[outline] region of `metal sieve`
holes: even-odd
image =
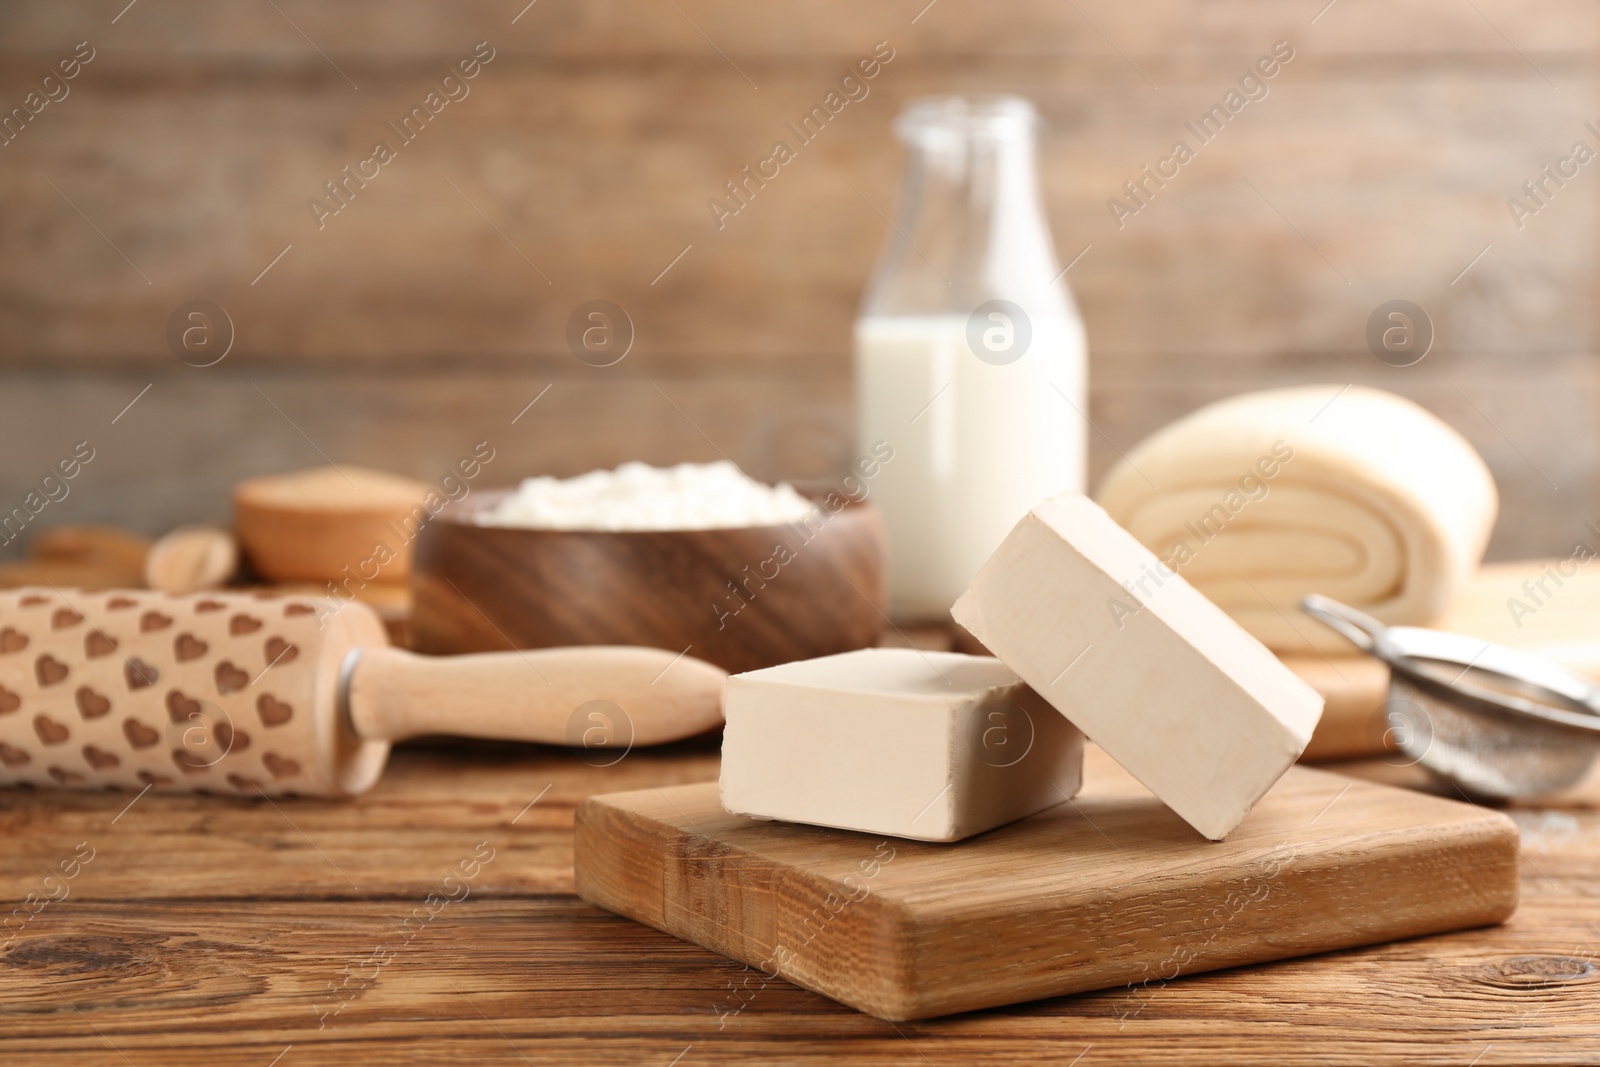
[[[1390,667],[1390,682],[1385,712],[1389,737],[1405,755],[1475,799],[1496,800],[1545,794],[1571,786],[1583,778],[1600,750],[1600,686],[1541,658],[1464,635],[1413,627],[1388,627],[1361,612],[1326,597],[1311,594],[1301,601],[1302,609]]]

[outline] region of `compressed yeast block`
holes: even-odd
[[[729,813],[930,841],[956,841],[1070,800],[1081,783],[1083,735],[999,661],[987,656],[874,648],[792,663],[733,676],[727,681],[720,786],[720,802]]]
[[[1322,698],[1219,608],[1172,571],[1088,498],[1070,492],[1041,503],[1017,524],[952,609],[952,617],[1189,824],[1210,839],[1221,840],[1296,760],[1309,741],[1322,709]]]

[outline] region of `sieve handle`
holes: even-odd
[[[1386,628],[1376,619],[1330,598],[1315,593],[1304,597],[1301,602],[1301,609],[1343,636],[1363,652],[1374,653],[1376,644],[1384,635]]]

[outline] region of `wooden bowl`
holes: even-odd
[[[253,569],[260,576],[274,582],[344,582],[354,575],[358,581],[404,583],[410,566],[406,543],[417,528],[425,524],[429,512],[425,502],[430,496],[442,504],[442,497],[427,484],[385,472],[345,465],[254,478],[239,482],[233,490],[234,531]]]
[[[846,501],[801,524],[722,529],[625,532],[548,530],[477,525],[471,516],[494,505],[509,491],[483,492],[446,509],[424,526],[413,547],[412,647],[431,654],[593,644],[646,645],[689,654],[734,673],[875,645],[884,624],[886,536],[874,506]]]

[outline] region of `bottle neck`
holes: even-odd
[[[980,131],[934,127],[908,132],[908,156],[899,215],[863,310],[870,314],[967,313],[986,300],[1002,298],[1033,304],[1048,313],[1062,299],[1053,282],[1058,270],[1037,183],[1034,141],[1030,132],[1012,129],[996,136]]]

